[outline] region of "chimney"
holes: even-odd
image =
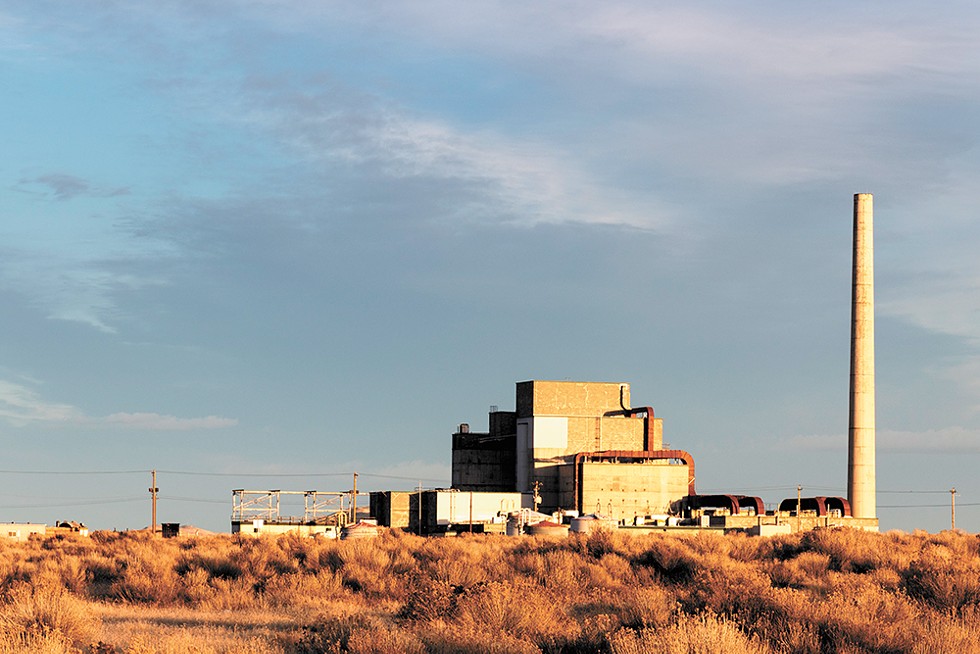
[[[848,473],[848,497],[853,516],[859,518],[876,518],[875,435],[874,327],[873,242],[873,194],[854,194],[854,219],[852,293]]]

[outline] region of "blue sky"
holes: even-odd
[[[882,528],[938,530],[948,526],[948,488],[958,488],[957,526],[980,531],[980,265],[976,208],[980,190],[980,19],[971,3],[756,4],[417,2],[10,2],[0,0],[0,434],[0,521],[80,519],[97,528],[141,527],[149,521],[147,469],[160,469],[160,519],[227,531],[232,488],[347,490],[353,470],[368,490],[448,483],[450,435],[460,421],[483,430],[489,405],[513,408],[514,382],[527,379],[630,381],[635,405],[651,404],[665,420],[665,441],[696,456],[699,490],[749,491],[773,503],[796,492],[845,493],[851,204],[854,192],[875,193],[878,389],[878,489]]]

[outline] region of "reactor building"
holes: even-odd
[[[863,193],[854,195],[854,214],[851,317],[851,354],[847,497],[791,497],[768,511],[760,498],[737,494],[697,495],[693,456],[684,450],[664,448],[662,421],[650,406],[632,406],[628,383],[613,383],[533,380],[516,383],[515,411],[490,410],[488,432],[475,433],[464,422],[452,436],[452,492],[468,492],[471,506],[474,494],[517,493],[538,512],[553,513],[598,514],[622,524],[697,525],[701,527],[764,531],[765,527],[790,527],[794,529],[844,525],[877,531],[875,499],[875,425],[872,195]]]
[[[516,492],[531,494],[540,511],[548,513],[564,509],[585,513],[599,513],[618,520],[654,515],[666,516],[678,501],[695,493],[694,457],[686,451],[663,448],[663,425],[651,406],[631,407],[629,383],[614,383],[530,380],[516,383],[515,411],[490,411],[488,433],[474,433],[463,423],[452,437],[452,487],[461,491]]]

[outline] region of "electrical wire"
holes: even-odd
[[[390,475],[381,473],[365,472],[330,472],[289,473],[273,472],[266,473],[250,472],[223,473],[200,471],[188,471],[157,469],[157,474],[164,474],[194,476],[229,477],[314,477],[352,477],[355,473],[360,478],[374,478],[400,480],[417,482],[422,481],[441,483],[447,482],[448,478],[433,478]]]
[[[148,474],[153,471],[148,469],[146,470],[112,470],[90,471],[61,471],[19,470],[0,470],[0,474],[38,475],[112,475],[135,474]]]
[[[927,504],[905,505],[879,505],[877,509],[896,509],[919,508],[944,508],[948,509],[952,507],[950,503],[944,504]],[[980,503],[964,503],[956,502],[956,508],[967,507],[980,506]]]
[[[306,473],[286,472],[220,472],[155,469],[156,474],[214,477],[288,477],[292,478],[305,477],[352,477],[355,473],[360,478],[373,478],[399,480],[416,482],[421,481],[437,483],[446,483],[449,478],[435,478],[408,476],[369,472],[310,472]],[[140,470],[93,470],[89,471],[47,470],[0,470],[0,474],[19,475],[71,475],[90,476],[111,475],[150,474],[155,471],[149,468]]]
[[[137,502],[146,502],[146,497],[132,497],[128,498],[105,499],[89,500],[79,500],[66,502],[48,503],[32,503],[16,505],[0,505],[0,509],[21,509],[54,508],[84,506],[95,506],[113,504]]]
[[[230,503],[226,500],[220,500],[197,498],[170,496],[159,495],[157,500],[162,500],[182,502],[205,503],[227,505]]]

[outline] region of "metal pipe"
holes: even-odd
[[[644,424],[644,451],[651,451],[651,446],[654,440],[654,421],[655,415],[653,407],[647,406],[645,407],[636,407],[623,410],[626,416],[631,417],[639,413],[645,413]]]

